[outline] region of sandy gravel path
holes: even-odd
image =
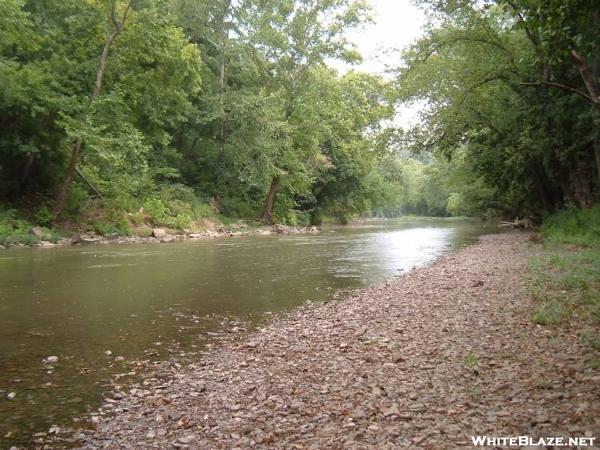
[[[532,308],[525,286],[526,259],[540,251],[525,234],[512,233],[482,237],[481,242],[381,286],[363,290],[343,300],[302,308],[239,340],[233,339],[208,353],[202,361],[186,367],[165,369],[170,380],[152,382],[117,399],[117,415],[98,424],[96,431],[82,444],[85,449],[108,448],[138,449],[145,448],[268,448],[295,449],[387,448],[436,449],[471,446],[471,435],[511,436],[524,435],[535,437],[600,435],[600,376],[585,365],[585,350],[576,335],[577,330],[553,330],[536,325],[529,320]]]

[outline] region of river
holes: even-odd
[[[299,235],[232,238],[165,244],[80,246],[46,249],[13,249],[0,252],[0,447],[28,444],[35,433],[48,431],[51,426],[77,426],[81,418],[98,408],[109,380],[116,374],[133,373],[129,361],[142,358],[189,357],[209,345],[225,320],[239,320],[255,324],[269,314],[288,309],[308,301],[323,301],[340,295],[345,291],[375,284],[432,261],[455,248],[470,243],[487,230],[480,222],[450,219],[396,219],[343,227],[326,228],[318,235]],[[44,364],[43,358],[58,356],[58,363]]]

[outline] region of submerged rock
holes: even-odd
[[[58,362],[59,361],[59,357],[57,356],[49,356],[43,360],[43,363],[46,364],[54,364]]]

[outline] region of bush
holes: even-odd
[[[82,208],[85,204],[89,197],[88,192],[82,187],[78,184],[74,183],[69,190],[67,196],[65,200],[65,205],[61,216],[73,218],[77,217]]]
[[[146,198],[143,204],[144,215],[147,221],[154,226],[162,226],[173,229],[183,230],[191,227],[192,223],[205,218],[215,218],[215,214],[207,203],[203,202],[194,194],[193,190],[182,185],[168,186],[155,195],[157,196]]]
[[[193,220],[189,212],[178,213],[177,211],[184,211],[191,210],[190,206],[186,204],[186,208],[182,208],[182,202],[176,201],[169,207],[160,199],[153,198],[145,200],[144,204],[144,210],[149,221],[152,225],[159,226],[163,226],[174,229],[182,230],[190,226]]]
[[[46,205],[44,205],[40,208],[39,208],[34,217],[35,223],[45,227],[50,227],[54,219],[54,215],[51,209]]]
[[[15,210],[0,210],[0,245],[6,246],[18,244],[31,245],[40,242],[38,238],[31,234],[31,224],[27,221],[19,218]]]

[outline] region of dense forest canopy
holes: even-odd
[[[97,231],[125,231],[142,222],[186,230],[203,217],[214,215],[288,223],[320,223],[325,216],[344,221],[355,215],[429,214],[434,215],[528,215],[537,218],[564,206],[592,207],[598,197],[600,160],[600,105],[598,86],[600,70],[600,12],[595,2],[576,0],[418,1],[431,17],[423,37],[398,56],[398,66],[386,77],[351,70],[343,75],[326,64],[334,59],[351,64],[361,59],[346,33],[371,21],[368,2],[356,0],[1,0],[0,38],[0,198],[5,208],[17,208],[38,224],[95,222]],[[426,105],[419,125],[410,131],[393,128],[396,107],[418,100]]]
[[[498,0],[494,2],[477,2],[456,0],[450,2],[420,1],[434,19],[423,37],[403,54],[403,63],[398,70],[398,87],[404,99],[426,99],[428,107],[418,128],[412,131],[414,144],[420,149],[426,148],[450,162],[451,167],[461,166],[461,183],[451,197],[451,205],[466,211],[491,208],[509,214],[539,217],[565,206],[592,207],[598,195],[600,166],[600,110],[598,83],[600,72],[600,4],[583,0],[551,1]]]

